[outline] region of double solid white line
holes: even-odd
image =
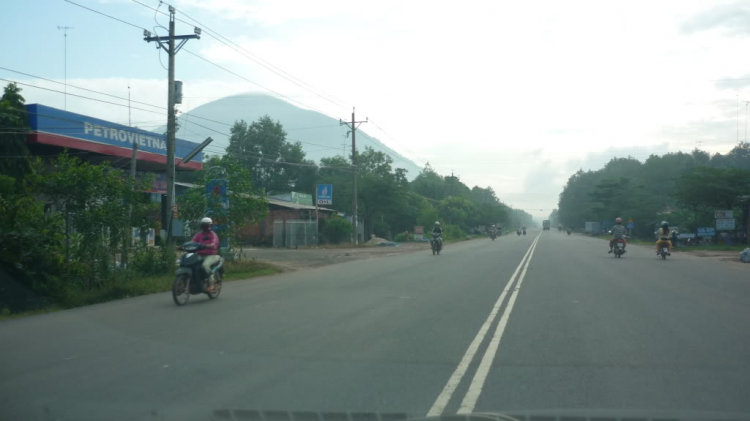
[[[534,240],[498,298],[489,315],[470,344],[466,352],[426,416],[438,416],[442,414],[452,397],[456,389],[463,378],[479,347],[484,340],[500,309],[507,295],[511,292],[510,298],[497,326],[494,334],[472,380],[468,390],[458,410],[458,414],[465,414],[472,413],[483,388],[485,381],[491,367],[518,294],[521,284],[526,274],[528,266],[540,237],[541,232]],[[518,282],[513,289],[513,284],[518,276]]]

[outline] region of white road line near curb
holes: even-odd
[[[530,249],[531,253],[525,263],[523,270],[515,287],[508,301],[508,303],[501,317],[493,337],[490,342],[486,351],[478,367],[474,377],[465,396],[457,413],[460,414],[469,414],[473,412],[477,401],[480,396],[488,374],[490,370],[500,344],[501,339],[512,311],[522,283],[525,277],[530,262],[537,244],[536,240]]]
[[[541,234],[541,232],[535,239],[529,248],[503,290],[491,311],[491,312],[470,344],[461,361],[427,414],[427,416],[437,416],[441,415],[451,398],[456,388],[465,374],[482,341],[483,341],[501,306],[514,281],[536,244]]]

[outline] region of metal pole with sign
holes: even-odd
[[[318,209],[319,205],[332,205],[332,200],[333,188],[332,184],[318,184],[316,190],[315,204],[316,206],[316,227],[318,227],[318,220],[319,216],[318,213]]]

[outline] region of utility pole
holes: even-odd
[[[356,152],[356,129],[363,123],[368,123],[368,118],[364,121],[356,121],[354,108],[353,107],[351,124],[340,120],[340,125],[346,125],[350,128],[352,136],[352,151],[353,183],[352,206],[353,236],[353,243],[358,246],[358,234],[357,230],[358,226],[358,220],[357,215],[358,211],[357,198],[357,175]]]
[[[157,48],[163,48],[167,52],[169,57],[168,66],[168,110],[167,147],[167,243],[172,244],[172,224],[175,202],[175,133],[176,126],[175,111],[176,98],[175,97],[175,55],[189,39],[200,39],[201,29],[195,26],[193,35],[175,35],[175,8],[169,5],[169,35],[165,37],[155,36],[152,37],[149,31],[144,30],[144,40],[148,42],[157,42]],[[179,45],[175,45],[175,40],[180,40]]]
[[[129,204],[127,214],[127,219],[126,232],[124,240],[121,261],[121,268],[125,269],[128,263],[128,245],[130,240],[132,228],[132,204]],[[137,151],[138,147],[137,142],[133,142],[130,166],[130,181],[134,184],[136,173]]]
[[[64,34],[64,93],[65,91],[64,98],[64,110],[67,110],[67,31],[70,29],[74,29],[73,27],[65,26],[57,26],[58,30],[63,30]]]

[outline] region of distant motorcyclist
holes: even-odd
[[[433,239],[431,243],[433,247],[437,247],[439,251],[441,248],[442,250],[442,241],[443,243],[442,234],[443,231],[440,225],[439,221],[436,221],[435,223],[432,231]],[[433,248],[433,253],[435,252],[435,248]]]
[[[612,237],[609,242],[610,249],[608,253],[612,253],[614,244],[616,240],[622,239],[623,243],[623,252],[625,252],[624,248],[627,244],[626,236],[627,230],[622,224],[622,220],[619,216],[615,220],[615,225],[611,228]]]
[[[200,222],[201,232],[197,233],[192,239],[192,241],[203,245],[203,247],[197,251],[197,254],[202,257],[202,265],[205,271],[205,273],[209,275],[206,292],[212,291],[214,286],[214,276],[211,272],[211,266],[214,264],[219,262],[221,258],[218,253],[220,243],[218,235],[211,230],[212,226],[212,220],[207,217],[203,217]]]
[[[442,232],[443,232],[441,227],[439,221],[436,221],[433,228],[432,233],[435,234],[442,236]]]
[[[493,224],[490,229],[490,234],[494,237],[496,236],[498,231],[497,232],[497,227]]]
[[[679,232],[673,230],[671,234],[671,242],[673,247],[678,248],[679,246]]]
[[[658,256],[660,254],[660,250],[663,245],[666,245],[668,250],[667,255],[671,256],[671,252],[672,244],[670,240],[670,230],[667,221],[662,221],[661,226],[657,232],[656,252]]]

